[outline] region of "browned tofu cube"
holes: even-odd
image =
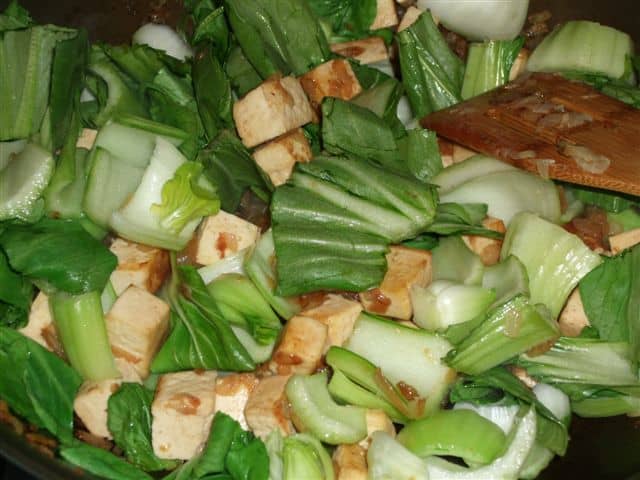
[[[110,249],[118,259],[118,266],[112,273],[110,279],[115,291],[118,296],[132,284],[151,293],[156,292],[164,282],[170,271],[169,255],[166,250],[137,243],[118,238],[111,244]]]
[[[562,335],[572,337],[578,336],[581,332],[583,328],[590,325],[590,323],[586,315],[581,299],[579,289],[576,287],[569,297],[558,319],[559,328]]]
[[[310,145],[302,129],[298,128],[259,147],[253,153],[253,158],[258,165],[269,177],[274,186],[278,186],[284,184],[290,176],[294,167],[297,162],[308,162],[312,159],[313,155]]]
[[[459,163],[477,154],[477,152],[475,152],[459,145],[438,137],[438,145],[441,157],[442,164],[444,168],[448,167],[456,163]]]
[[[269,370],[277,375],[300,374],[309,374],[315,371],[321,361],[327,337],[327,326],[321,322],[307,316],[297,315],[288,320],[283,331],[279,342],[275,349],[269,364]]]
[[[620,253],[624,250],[632,247],[640,242],[640,228],[637,228],[614,235],[610,236],[609,239],[610,249],[613,254],[616,255]]]
[[[358,40],[333,44],[330,47],[333,52],[339,55],[356,60],[361,64],[370,64],[380,62],[389,59],[389,53],[384,41],[381,37],[375,36]]]
[[[149,374],[149,367],[153,358],[159,349],[168,331],[170,310],[169,305],[156,296],[136,286],[130,286],[125,291],[116,301],[105,317],[105,321],[112,350],[115,357],[124,359],[133,365],[141,378],[146,379]]]
[[[195,456],[201,450],[208,438],[211,424],[215,411],[215,384],[217,373],[214,371],[185,371],[162,375],[157,385],[154,399],[152,405],[152,443],[154,452],[159,458],[188,460]]]
[[[116,358],[115,364],[122,377],[120,378],[108,379],[100,381],[85,381],[81,386],[74,401],[74,412],[82,422],[88,431],[94,435],[110,439],[112,435],[108,428],[108,401],[110,396],[117,391],[123,382],[134,383],[141,383],[141,380],[133,366],[122,359]]]
[[[288,406],[288,400],[285,393],[285,388],[290,376],[288,375],[277,375],[263,378],[262,378],[250,394],[244,411],[246,420],[248,425],[255,435],[264,440],[272,431],[277,429],[285,436],[295,433]]]
[[[353,332],[355,322],[362,310],[361,304],[355,301],[347,299],[339,295],[329,294],[321,304],[313,308],[304,310],[300,315],[312,318],[326,325],[327,327],[327,336],[323,352],[324,353],[332,346],[342,346]]]
[[[237,131],[245,146],[253,147],[275,138],[310,122],[313,117],[313,111],[307,97],[298,80],[293,77],[275,77],[267,80],[248,93],[234,104],[233,115]]]
[[[98,131],[94,129],[83,128],[80,133],[80,135],[76,143],[76,147],[85,149],[89,150],[93,147]]]
[[[357,444],[342,444],[335,449],[332,456],[332,460],[336,477],[336,480],[368,480],[368,471],[366,455],[366,450],[361,446]]]
[[[373,433],[379,431],[383,431],[394,437],[396,436],[395,428],[391,420],[383,410],[375,409],[367,409],[365,416],[367,428],[367,437],[360,441],[359,445],[366,449],[368,449],[371,443]]]
[[[468,248],[479,256],[484,265],[488,266],[493,265],[499,261],[501,248],[503,242],[501,238],[491,238],[474,235],[463,235],[462,238]],[[491,217],[486,217],[482,223],[485,228],[505,234],[506,230],[504,223],[499,219]]]
[[[346,100],[353,98],[361,92],[362,88],[348,61],[341,59],[335,59],[322,64],[300,77],[300,83],[314,106],[319,106],[325,97],[334,97]]]
[[[372,30],[390,27],[398,25],[398,17],[394,0],[377,0],[377,9],[376,16],[370,28]]]
[[[412,316],[413,312],[410,295],[410,288],[415,285],[426,287],[431,281],[431,252],[399,246],[392,246],[387,256],[388,269],[380,286],[368,291],[359,294],[360,300],[365,310],[369,312],[405,320],[409,320]]]
[[[217,214],[205,218],[199,226],[193,242],[189,249],[195,252],[194,259],[197,264],[204,265],[209,265],[251,246],[257,242],[259,235],[259,227],[235,215],[220,210]]]
[[[400,32],[410,27],[419,17],[422,13],[422,11],[414,6],[410,6],[405,12],[402,18],[398,27],[397,31]]]
[[[234,419],[246,430],[248,429],[244,411],[251,393],[258,383],[257,377],[252,373],[236,373],[216,378],[215,394],[216,392],[215,411],[220,411],[228,415]]]

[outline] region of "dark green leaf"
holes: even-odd
[[[383,119],[392,131],[395,138],[399,138],[406,135],[406,130],[398,118],[397,113],[398,104],[403,94],[403,89],[402,84],[392,77],[384,78],[374,86],[368,88],[350,101],[360,106],[367,108]]]
[[[183,266],[173,275],[179,275],[178,285],[174,287],[182,292],[177,297],[173,294],[171,300],[173,309],[172,316],[173,329],[169,337],[155,357],[151,366],[152,373],[161,373],[193,369],[240,371],[251,371],[256,367],[249,354],[236,337],[228,323],[220,313],[197,271],[191,267]]]
[[[0,249],[0,325],[15,328],[19,328],[25,325],[27,321],[31,303],[33,296],[33,286],[28,280],[12,271],[3,252]]]
[[[399,50],[399,57],[403,83],[415,117],[421,117],[431,112],[445,108],[459,102],[464,72],[464,66],[461,60],[451,51],[428,11],[420,15],[419,19],[408,28],[398,34],[397,39]]]
[[[446,203],[439,203],[434,221],[429,227],[429,232],[436,233],[442,235],[478,235],[490,238],[502,238],[503,234],[494,230],[488,229],[482,225],[482,221],[486,216],[487,208],[487,204],[468,204]]]
[[[195,26],[191,42],[194,45],[200,42],[206,41],[211,45],[215,54],[220,62],[223,62],[227,55],[230,47],[230,34],[228,25],[224,15],[224,10],[221,5],[222,1],[203,0],[185,1],[185,8],[192,16]]]
[[[0,245],[4,249],[10,264],[14,270],[32,279],[44,281],[54,288],[73,294],[77,294],[103,290],[110,275],[117,265],[117,260],[107,247],[87,233],[79,222],[72,221],[44,219],[33,225],[29,226],[11,225],[0,234]]]
[[[261,440],[257,438],[250,432],[242,430],[238,422],[222,412],[218,412],[213,421],[208,441],[194,470],[195,478],[201,478],[213,474],[230,473],[228,478],[236,480],[267,480],[269,476],[269,460],[265,446]],[[217,477],[206,477],[208,478],[225,478],[225,476]]]
[[[198,160],[204,165],[206,177],[216,186],[221,202],[222,209],[229,212],[233,212],[237,209],[243,194],[249,188],[261,193],[268,198],[269,187],[260,173],[256,164],[248,151],[236,136],[229,131],[223,131],[208,147],[199,153]]]
[[[33,22],[32,18],[27,10],[20,6],[17,0],[11,0],[11,1],[5,10],[0,16],[0,32],[29,27]]]
[[[73,403],[76,393],[82,382],[80,376],[61,359],[32,340],[9,328],[0,326],[0,369],[3,373],[0,377],[0,397],[17,413],[35,425],[46,429],[64,444],[68,444],[73,441]]]
[[[279,72],[285,75],[291,73],[299,75],[328,60],[331,54],[327,41],[319,23],[304,0],[228,0],[224,3],[233,32],[245,55],[263,79]]]
[[[53,60],[51,78],[51,85],[49,97],[49,114],[52,143],[52,151],[56,151],[64,145],[68,137],[72,137],[74,142],[78,135],[79,125],[73,121],[83,85],[84,75],[88,60],[89,47],[87,32],[83,30],[79,30],[76,36],[59,42],[56,46]]]
[[[307,0],[313,12],[325,22],[330,25],[332,32],[330,43],[352,39],[360,38],[367,35],[377,13],[377,4],[376,0]]]
[[[108,451],[86,444],[79,444],[77,445],[60,449],[60,454],[63,459],[99,477],[111,480],[152,480],[152,477],[120,458]]]
[[[588,274],[579,284],[580,294],[586,313],[591,325],[597,329],[601,339],[613,342],[618,341],[629,342],[634,360],[640,359],[640,275],[640,247],[636,246],[618,256],[610,258],[605,258],[602,264]]]
[[[344,154],[377,161],[382,165],[394,171],[405,172],[407,167],[401,160],[399,151],[392,131],[383,120],[367,108],[335,98],[325,98],[322,104],[322,136],[325,150],[333,154]]]
[[[197,106],[208,139],[213,140],[222,129],[233,128],[232,109],[233,100],[231,93],[231,87],[223,69],[215,55],[213,47],[206,47],[195,56],[193,68],[193,83]]]
[[[261,77],[246,57],[239,46],[234,46],[230,52],[224,67],[230,82],[237,95],[241,97],[259,85],[262,81]]]
[[[478,375],[461,379],[454,385],[450,395],[450,400],[454,403],[461,401],[467,401],[477,404],[489,404],[501,401],[505,403],[516,401],[522,405],[534,405],[538,416],[537,427],[538,425],[537,439],[540,443],[560,455],[564,455],[568,441],[568,434],[565,425],[546,407],[538,400],[531,390],[524,385],[520,380],[504,368],[497,367]]]
[[[406,136],[398,141],[401,156],[406,163],[409,170],[414,177],[422,181],[427,181],[442,170],[442,162],[435,132],[420,128],[416,128],[408,131]]]
[[[110,396],[108,402],[108,427],[113,436],[115,443],[124,453],[128,461],[138,468],[147,471],[169,470],[178,466],[176,461],[159,459],[154,453],[151,441],[151,425],[152,421],[151,406],[153,399],[153,392],[139,384],[131,383],[123,383],[115,394]]]

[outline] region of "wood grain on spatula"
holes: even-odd
[[[507,85],[449,108],[429,115],[421,120],[421,124],[441,136],[473,150],[493,156],[514,165],[547,177],[572,183],[632,194],[640,196],[640,111],[615,99],[602,94],[589,86],[557,75],[536,73],[525,76]]]

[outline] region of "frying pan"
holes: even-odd
[[[587,420],[574,418],[571,429],[571,439],[567,455],[563,458],[554,460],[552,464],[539,478],[543,480],[559,480],[578,478],[582,480],[640,480],[640,420],[623,417]],[[180,12],[180,2],[176,0],[67,0],[54,2],[50,0],[21,0],[21,4],[29,10],[37,22],[82,27],[88,29],[92,41],[101,40],[117,43],[128,42],[133,31],[141,24],[152,19],[174,24],[178,19]],[[532,12],[548,9],[553,15],[551,24],[559,23],[571,19],[585,19],[598,21],[620,29],[635,37],[636,42],[640,42],[640,2],[636,0],[530,0]],[[0,454],[37,478],[49,480],[87,479],[94,478],[59,460],[50,458],[42,454],[0,422]],[[0,9],[4,10],[9,0],[0,0]]]

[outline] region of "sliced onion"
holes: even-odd
[[[471,40],[511,40],[519,34],[525,22],[529,4],[529,0],[417,0],[417,7],[423,10],[430,9],[435,15],[439,17],[442,24],[449,29],[466,37]]]

